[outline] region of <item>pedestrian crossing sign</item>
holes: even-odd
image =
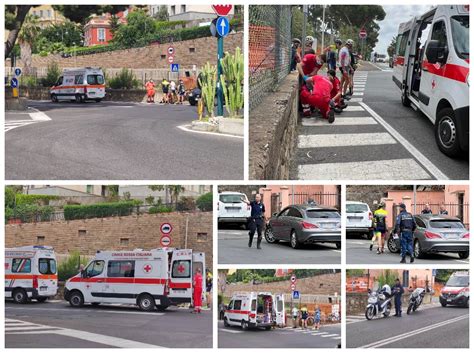
[[[171,63],[171,72],[179,72],[179,64],[177,64],[173,63],[172,65]]]
[[[295,300],[299,300],[300,298],[300,292],[298,291],[293,291],[292,294],[292,298]]]

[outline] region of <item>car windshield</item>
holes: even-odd
[[[432,220],[431,222],[430,220],[430,225],[432,228],[453,229],[464,229],[464,227],[463,223],[457,220]]]
[[[104,84],[104,77],[101,75],[95,74],[93,75],[88,75],[87,78],[87,83],[90,85],[97,85]]]
[[[244,198],[245,200],[245,196],[241,194],[231,194],[227,195],[221,195],[219,196],[219,200],[223,203],[240,203],[243,201],[240,199]]]
[[[463,59],[469,59],[469,16],[451,16],[452,37],[454,45],[455,50],[458,56]]]
[[[368,211],[369,210],[367,205],[365,204],[346,204],[346,212],[349,213],[364,213]]]
[[[446,285],[446,287],[465,287],[469,286],[469,276],[451,276],[447,282]]]
[[[306,213],[308,218],[340,218],[340,214],[336,211],[332,210],[307,210]]]

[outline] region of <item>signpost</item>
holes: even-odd
[[[361,45],[362,56],[365,61],[365,44],[367,36],[367,32],[365,28],[361,28],[360,32],[359,33],[359,37],[362,42]]]
[[[171,65],[171,72],[175,72],[178,73],[179,71],[179,64],[173,63]]]
[[[300,292],[295,290],[293,290],[292,293],[292,299],[295,300],[299,300],[300,298]]]
[[[365,28],[361,28],[360,32],[359,33],[359,38],[361,39],[365,39],[367,37],[367,33]]]
[[[162,247],[169,247],[171,243],[171,239],[170,236],[166,235],[163,235],[160,240],[160,243]]]
[[[15,68],[14,72],[17,77],[21,76],[22,72],[21,68]]]
[[[170,234],[173,228],[172,227],[170,223],[163,223],[162,225],[161,223],[160,229],[161,233],[165,235]]]

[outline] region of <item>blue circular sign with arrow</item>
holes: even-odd
[[[230,31],[230,27],[229,20],[228,21],[227,17],[219,17],[217,20],[216,25],[216,29],[219,36],[224,37],[228,35]]]
[[[10,82],[11,87],[13,88],[17,88],[18,86],[18,79],[16,78],[12,78]]]

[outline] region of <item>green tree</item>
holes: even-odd
[[[158,12],[154,14],[154,18],[158,20],[159,21],[168,21],[169,19],[168,9],[167,5],[160,5],[159,8]]]
[[[393,57],[393,56],[395,52],[397,36],[394,36],[391,41],[388,47],[387,48],[387,52],[389,56],[389,57]]]
[[[145,11],[140,9],[130,13],[127,18],[127,25],[121,26],[118,28],[112,41],[115,44],[121,47],[130,47],[146,45],[149,41],[151,36],[155,33],[155,20],[151,17],[149,17]]]
[[[212,211],[213,209],[213,192],[209,192],[209,193],[204,194],[199,197],[196,202],[197,207],[202,211]]]
[[[347,277],[361,277],[366,275],[366,271],[363,269],[348,269],[347,272]]]
[[[16,193],[14,189],[12,187],[6,186],[5,189],[5,194],[4,199],[5,207],[13,208],[15,205],[15,197]]]
[[[81,26],[71,21],[67,21],[61,24],[55,24],[42,29],[38,36],[34,49],[35,53],[43,51],[50,52],[60,52],[59,48],[71,47],[81,42],[83,37],[83,31]]]
[[[169,190],[171,197],[172,201],[174,198],[174,202],[176,208],[177,207],[180,194],[185,191],[185,188],[183,186],[179,185],[168,185],[167,188]]]
[[[395,281],[398,277],[398,273],[397,271],[393,271],[389,269],[385,269],[387,270],[383,270],[381,274],[377,277],[377,280],[380,286],[387,284],[391,287],[395,284]]]
[[[112,15],[109,22],[110,26],[110,31],[112,35],[112,38],[114,38],[117,32],[121,25],[119,17],[114,14],[115,15]]]

